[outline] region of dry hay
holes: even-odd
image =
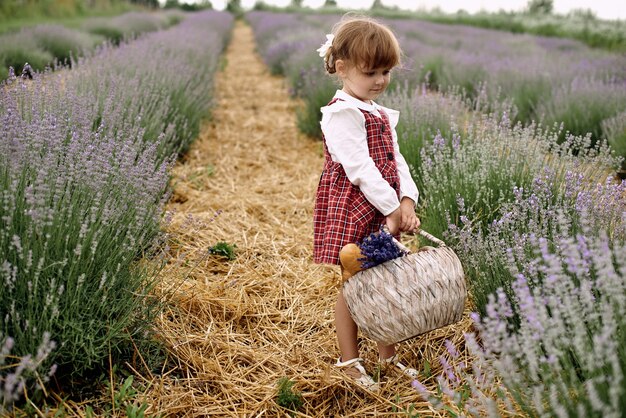
[[[168,208],[175,213],[169,230],[175,243],[171,248],[173,260],[163,277],[163,289],[176,288],[168,310],[160,318],[156,328],[178,366],[160,376],[152,376],[146,398],[149,404],[148,415],[181,416],[289,416],[288,412],[276,404],[277,382],[283,375],[295,382],[294,390],[303,392],[304,404],[300,411],[301,416],[340,416],[393,415],[394,402],[404,409],[412,402],[421,414],[437,416],[430,405],[422,401],[406,378],[392,370],[383,371],[381,393],[354,393],[355,387],[331,366],[338,354],[334,331],[334,305],[341,280],[336,268],[317,265],[312,262],[312,211],[314,195],[322,162],[321,144],[299,134],[295,122],[295,103],[288,95],[283,79],[271,76],[254,51],[253,35],[249,27],[238,22],[226,56],[227,66],[217,79],[218,102],[212,123],[208,124],[188,155],[174,170],[175,193]],[[444,340],[449,339],[458,346],[463,346],[463,333],[471,329],[467,313],[463,321],[455,326],[433,332],[400,345],[399,354],[406,363],[422,368],[425,361],[429,362],[435,375],[441,370],[437,357],[445,353]],[[206,252],[219,241],[236,244],[236,258],[232,261]],[[362,351],[369,369],[373,370],[377,356],[374,342],[361,340]],[[458,361],[468,361],[464,354]]]

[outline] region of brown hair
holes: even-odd
[[[356,66],[369,69],[378,68],[392,68],[400,63],[402,53],[396,37],[388,27],[368,17],[360,16],[346,16],[333,27],[334,39],[324,58],[326,72],[332,74],[336,73],[335,62],[340,59],[347,61]]]

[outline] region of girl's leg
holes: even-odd
[[[394,356],[396,352],[395,351],[395,344],[387,345],[385,345],[381,343],[377,343],[379,354],[379,359],[382,360],[388,359]]]
[[[339,348],[341,355],[341,360],[345,362],[346,361],[358,357],[357,335],[358,329],[356,324],[352,318],[346,304],[341,291],[340,290],[337,300],[335,310],[335,323]]]
[[[335,310],[335,323],[339,348],[341,353],[341,356],[336,366],[344,368],[344,373],[355,380],[361,386],[369,390],[374,391],[378,390],[378,385],[367,373],[360,362],[358,350],[357,338],[358,328],[351,316],[342,293],[340,290],[337,300]],[[354,359],[355,362],[350,363],[349,361]],[[341,363],[349,362],[347,365]]]
[[[394,357],[396,353],[394,344],[390,345],[385,345],[378,343],[379,356],[379,360],[381,364],[393,364],[394,367],[398,369],[407,376],[411,378],[417,378],[418,374],[418,371],[401,363]]]

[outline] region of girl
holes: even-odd
[[[322,114],[321,126],[324,138],[325,162],[316,195],[314,214],[314,261],[320,263],[339,264],[339,252],[345,244],[358,242],[379,228],[385,222],[391,233],[413,232],[419,228],[420,222],[415,213],[415,206],[419,194],[406,162],[399,150],[395,128],[399,118],[399,112],[379,105],[373,101],[381,95],[389,85],[391,69],[400,63],[401,50],[393,33],[385,26],[370,18],[345,18],[334,27],[332,35],[327,35],[327,41],[318,51],[323,58],[327,73],[337,75],[342,85],[328,105],[321,108]],[[378,385],[366,372],[359,357],[357,342],[357,329],[340,291],[335,308],[335,323],[339,347],[341,354],[336,364],[360,385],[371,390],[378,390]],[[409,376],[416,376],[417,372],[396,361],[395,347],[378,344],[380,362],[392,364]]]

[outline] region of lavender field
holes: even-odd
[[[562,142],[568,132],[580,136],[591,135],[592,143],[606,139],[623,157],[626,140],[623,113],[626,108],[626,59],[624,55],[593,49],[575,40],[517,34],[456,25],[447,25],[404,19],[384,20],[396,33],[406,55],[404,65],[395,73],[396,85],[413,89],[425,83],[428,88],[445,92],[454,91],[485,109],[492,110],[504,104],[510,105],[508,116],[513,122],[520,121],[527,124],[533,121],[547,127],[564,125],[559,137]],[[326,15],[253,12],[246,17],[254,27],[263,57],[272,70],[288,77],[294,89],[308,104],[307,111],[302,113],[302,124],[305,131],[313,135],[319,135],[319,129],[314,121],[319,119],[318,109],[333,88],[317,64],[316,57],[309,53],[319,42],[319,33],[328,33],[340,16]]]
[[[462,258],[471,290],[477,334],[467,334],[464,349],[475,355],[475,364],[451,364],[442,358],[443,373],[435,385],[414,381],[414,385],[435,407],[463,415],[498,415],[505,411],[517,411],[526,416],[621,416],[626,409],[623,380],[626,360],[623,313],[626,306],[626,184],[615,176],[626,141],[623,113],[626,108],[626,57],[592,49],[571,40],[518,35],[460,26],[449,26],[401,19],[385,21],[394,29],[407,56],[403,67],[395,71],[396,84],[379,102],[402,112],[397,135],[423,197],[418,209],[425,230],[444,237]],[[320,59],[313,53],[340,16],[256,12],[246,15],[256,35],[263,58],[273,71],[288,76],[293,94],[304,102],[298,118],[302,132],[320,138],[318,109],[332,97],[336,84],[323,74]],[[450,347],[451,358],[458,358],[457,347]]]
[[[418,210],[423,229],[445,240],[461,258],[471,295],[462,323],[403,342],[402,358],[420,370],[414,381],[377,369],[384,384],[380,395],[360,394],[330,366],[337,358],[331,308],[338,288],[337,271],[311,263],[312,202],[321,166],[319,108],[329,101],[337,87],[315,52],[340,15],[249,11],[240,22],[226,12],[207,11],[146,17],[130,13],[115,19],[86,21],[81,31],[46,25],[1,38],[0,61],[11,55],[25,66],[8,69],[0,88],[0,347],[0,416],[332,416],[339,415],[593,417],[621,417],[626,409],[626,183],[617,176],[626,154],[626,57],[573,41],[406,19],[384,20],[396,33],[406,56],[380,103],[401,111],[398,140],[420,191]],[[42,69],[66,50],[73,50],[71,64]],[[39,68],[24,64],[20,50],[39,58]],[[366,360],[378,355],[363,342]]]

